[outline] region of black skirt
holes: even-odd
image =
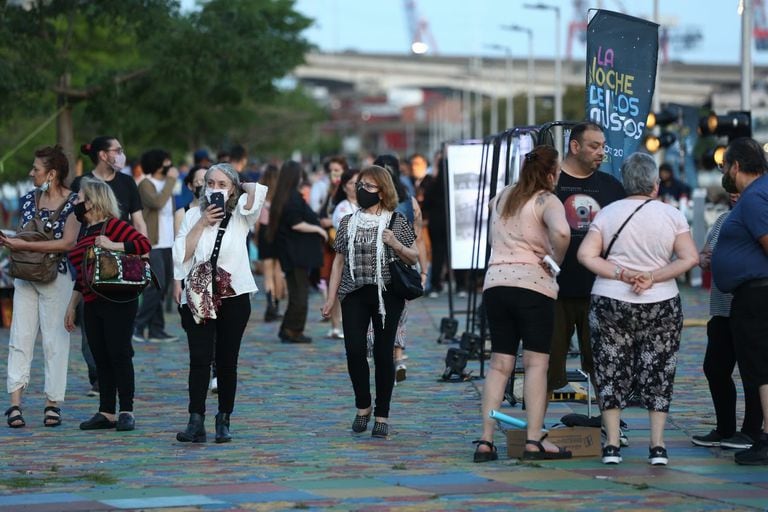
[[[268,259],[274,259],[278,258],[275,242],[269,242],[266,237],[268,226],[263,224],[261,224],[258,231],[258,257],[260,261]]]

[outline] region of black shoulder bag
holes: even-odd
[[[603,259],[607,259],[610,252],[620,233],[632,217],[642,208],[651,201],[654,199],[652,198],[647,200],[637,207],[627,218],[619,228],[613,236],[606,250],[601,255]]]
[[[391,277],[391,281],[387,290],[399,297],[406,300],[412,300],[422,296],[424,292],[421,282],[421,276],[412,266],[408,265],[396,256],[388,265]],[[392,230],[394,225],[395,219],[398,214],[393,212],[388,228]]]

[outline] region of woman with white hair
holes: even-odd
[[[597,276],[592,291],[589,319],[597,388],[602,420],[607,436],[601,460],[606,464],[619,464],[622,460],[619,447],[620,412],[627,404],[627,396],[636,389],[645,408],[649,410],[650,428],[649,464],[667,465],[668,457],[663,438],[665,422],[671,402],[683,317],[676,279],[698,263],[698,254],[686,219],[678,209],[656,200],[659,188],[659,175],[655,161],[649,155],[637,153],[630,156],[623,162],[621,170],[627,197],[608,205],[598,213],[578,251],[578,260]]]
[[[186,430],[177,434],[177,441],[199,443],[207,440],[204,422],[206,409],[205,405],[215,344],[215,360],[218,384],[218,411],[215,424],[215,442],[222,443],[231,441],[230,416],[234,408],[237,380],[237,366],[241,342],[251,312],[250,293],[258,291],[251,271],[246,241],[249,231],[258,220],[266,196],[267,188],[257,183],[240,183],[238,174],[230,164],[218,164],[209,168],[205,176],[205,185],[199,199],[200,205],[187,211],[173,245],[174,279],[185,281],[185,293],[175,290],[182,318],[182,326],[187,334],[190,358],[189,381],[189,420]],[[223,205],[215,202],[223,195]]]

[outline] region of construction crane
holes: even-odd
[[[662,56],[662,63],[669,63],[669,49],[670,45],[677,50],[689,50],[697,46],[703,38],[701,31],[695,27],[676,28],[676,21],[672,20],[662,24],[659,33],[659,44]],[[573,16],[568,26],[568,36],[566,50],[566,59],[571,60],[573,41],[576,37],[582,45],[586,42],[586,35],[587,25],[586,16],[588,8],[586,0],[573,0]],[[619,0],[615,0],[620,12],[627,13],[624,4]],[[764,29],[764,44],[768,50],[768,29]],[[755,15],[755,38],[758,42],[757,29],[759,15]],[[762,0],[754,0],[757,11],[758,4],[762,4]],[[765,22],[761,25],[765,28]],[[759,12],[763,12],[761,7]]]
[[[410,46],[410,51],[414,54],[424,54],[429,52],[437,55],[438,49],[437,44],[429,28],[427,20],[423,17],[419,16],[415,0],[404,0],[404,7],[409,34],[411,39]]]

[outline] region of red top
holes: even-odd
[[[83,260],[86,250],[93,245],[97,236],[101,235],[102,222],[86,228],[78,240],[76,245],[68,254],[69,259],[76,272],[75,289],[83,294],[83,302],[90,302],[99,299],[98,295],[93,293],[83,279]],[[104,235],[114,242],[125,242],[125,252],[129,254],[147,254],[151,248],[151,244],[148,238],[141,234],[128,223],[116,218],[111,218],[106,221],[106,227]]]

